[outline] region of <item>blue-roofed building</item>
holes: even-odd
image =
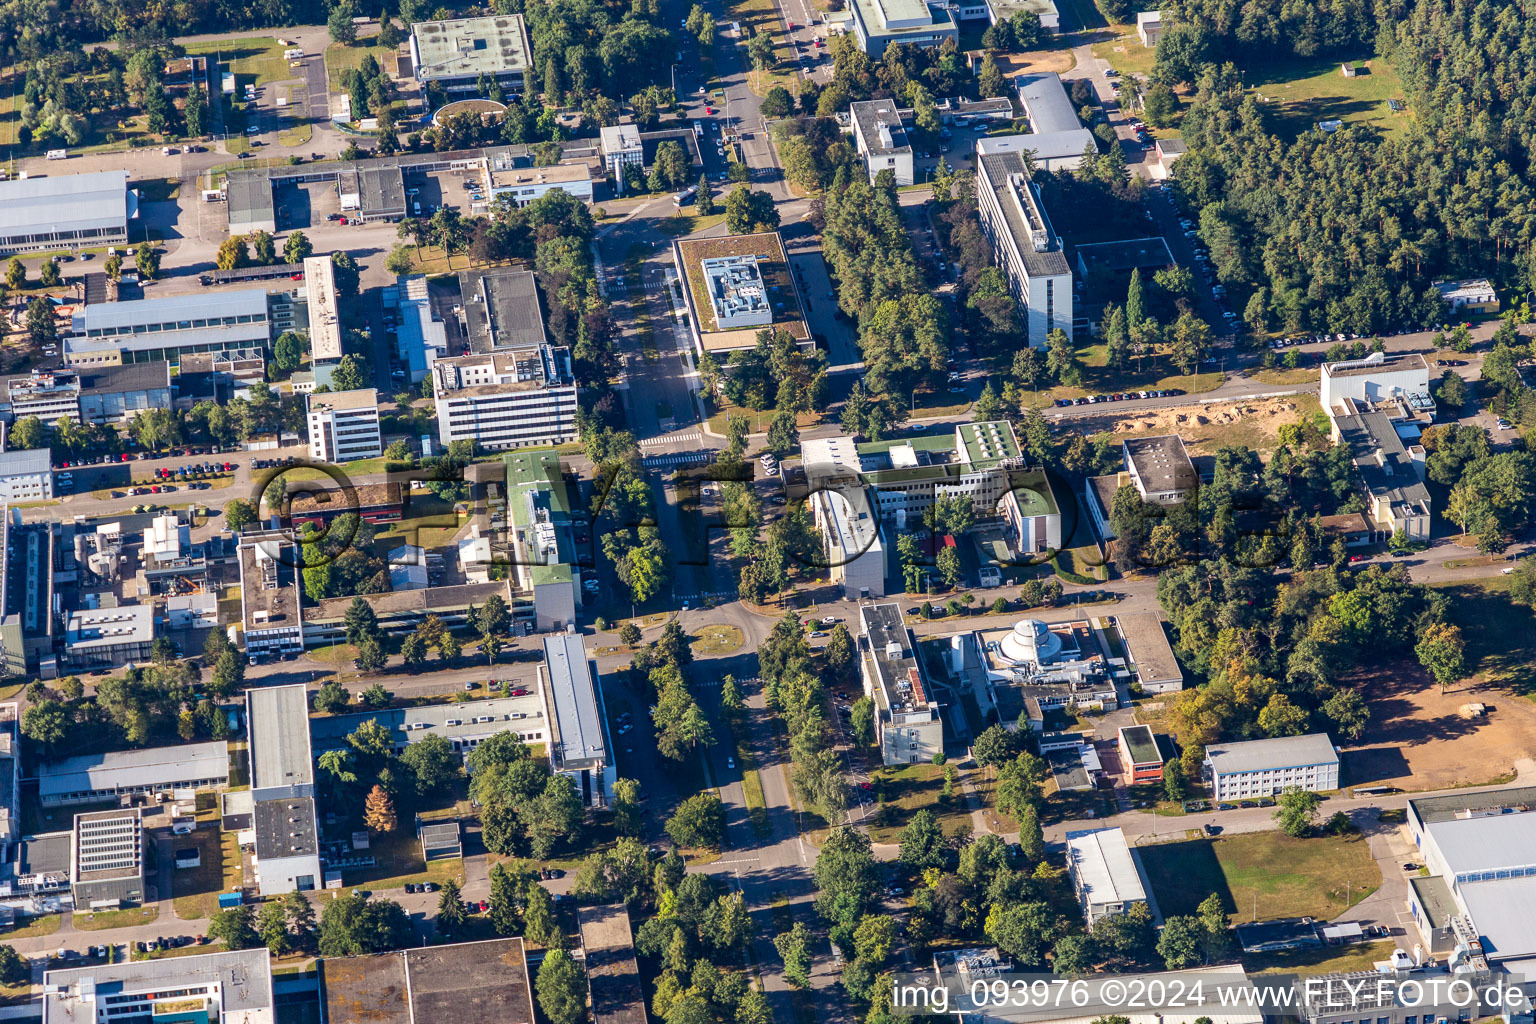
[[[71,333],[64,343],[65,363],[75,367],[113,365],[164,360],[178,366],[181,354],[217,352],[267,348],[272,325],[268,293],[261,288],[222,292],[206,292],[79,307],[74,314]]]
[[[434,318],[429,297],[427,280],[424,275],[399,276],[393,295],[386,291],[386,307],[393,300],[397,318],[396,349],[407,381],[414,385],[426,378],[435,359],[449,354],[444,322]]]
[[[604,806],[611,796],[617,775],[608,740],[606,721],[595,665],[586,655],[582,635],[563,633],[544,639],[545,661],[542,672],[549,713],[549,753],[553,770],[573,779],[585,803],[591,806]]]

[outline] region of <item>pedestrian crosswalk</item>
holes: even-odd
[[[696,606],[699,602],[709,600],[719,601],[724,600],[735,600],[739,595],[734,591],[717,591],[698,594],[690,594],[678,595],[679,600]],[[718,681],[712,684],[718,686]]]
[[[667,453],[643,457],[642,462],[646,468],[661,468],[709,461],[711,452],[695,451],[686,452]]]
[[[638,442],[640,447],[653,446],[674,443],[702,440],[702,434],[698,432],[682,435],[669,435],[643,439]]]

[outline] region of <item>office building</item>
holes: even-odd
[[[383,451],[376,389],[369,389],[311,394],[306,398],[310,452],[311,457],[319,462],[338,463],[381,457]]]
[[[447,739],[454,751],[466,756],[483,741],[501,732],[513,732],[526,744],[549,744],[550,723],[545,712],[545,697],[538,691],[515,696],[503,696],[460,703],[436,704],[316,717],[310,723],[313,752],[317,758],[330,750],[347,748],[349,736],[366,720],[375,720],[389,732],[395,754],[402,753],[412,744],[434,735]]]
[[[0,451],[0,502],[14,504],[51,499],[54,495],[54,480],[51,462],[51,452],[48,448]]]
[[[128,188],[128,171],[113,170],[86,174],[40,175],[24,179],[0,181],[0,256],[53,249],[75,249],[127,243],[129,223],[138,217],[138,193]]]
[[[12,422],[32,417],[36,417],[43,426],[52,429],[60,420],[68,419],[79,425],[81,383],[77,374],[70,370],[33,369],[28,376],[6,379],[3,384],[5,418]]]
[[[332,256],[308,256],[303,262],[305,307],[312,364],[333,363],[342,359],[342,333]]]
[[[515,615],[539,631],[562,629],[574,620],[581,603],[569,494],[559,461],[554,452],[515,453],[505,457],[509,558],[517,594],[513,607]]]
[[[90,671],[119,668],[130,663],[148,661],[154,636],[154,609],[151,604],[78,609],[70,612],[66,620],[64,653],[61,658],[62,666],[71,671]]]
[[[264,946],[251,949],[149,960],[136,960],[46,971],[42,979],[42,1024],[97,1024],[150,1020],[167,1024],[276,1024],[269,953]]]
[[[1156,613],[1116,614],[1115,622],[1121,634],[1135,681],[1145,693],[1176,692],[1184,688],[1184,675],[1170,644],[1163,624]]]
[[[1117,735],[1117,746],[1123,773],[1132,784],[1149,783],[1161,783],[1164,760],[1151,728],[1145,725],[1133,725],[1119,728]]]
[[[594,807],[607,806],[617,777],[615,762],[608,741],[605,716],[595,663],[587,657],[582,635],[562,632],[544,639],[544,662],[539,673],[549,712],[550,739],[549,747],[552,770],[572,779],[585,804]]]
[[[1071,333],[1073,317],[1072,280],[1060,240],[1047,217],[1025,161],[1017,151],[977,155],[977,195],[981,226],[1020,310],[1026,343],[1035,348],[1045,348],[1050,331],[1058,329]]]
[[[1010,20],[1015,13],[1026,12],[1034,13],[1040,20],[1041,29],[1046,33],[1055,34],[1060,31],[1060,20],[1057,6],[1053,0],[986,0],[987,16],[990,23],[994,25]]]
[[[422,947],[366,956],[328,957],[320,962],[326,1024],[456,1024],[460,1022],[507,1024],[534,1024],[534,1009],[523,940],[517,937]]]
[[[1087,925],[1090,929],[1101,919],[1123,913],[1133,905],[1147,903],[1148,885],[1139,862],[1129,848],[1123,831],[1118,827],[1068,832],[1066,839],[1066,866]]]
[[[881,521],[877,511],[872,508],[867,490],[859,486],[830,486],[815,488],[810,495],[810,505],[814,523],[823,540],[823,553],[832,583],[841,587],[845,598],[851,600],[885,597],[886,555]]]
[[[18,676],[40,671],[45,666],[51,671],[55,670],[56,619],[51,611],[55,597],[53,569],[53,523],[23,524],[20,509],[0,509],[0,589],[0,652],[7,675]]]
[[[683,281],[682,292],[693,342],[699,355],[710,351],[723,361],[731,351],[754,348],[759,332],[769,329],[788,333],[799,346],[810,352],[814,345],[780,235],[774,231],[748,235],[678,240],[673,243],[674,262]],[[731,293],[716,290],[730,278],[721,276],[724,268],[740,268],[744,274],[751,265],[747,286],[753,295],[738,304]]]
[[[469,584],[360,595],[374,612],[382,631],[398,635],[412,630],[433,615],[449,629],[471,626],[471,614],[493,596],[511,604],[508,582],[504,580],[483,584]],[[311,648],[343,642],[346,634],[345,615],[353,600],[350,596],[324,599],[304,613],[304,645]]]
[[[1426,452],[1418,442],[1422,429],[1434,420],[1436,406],[1429,392],[1429,363],[1418,353],[1390,357],[1383,353],[1373,353],[1364,359],[1325,364],[1321,370],[1320,401],[1330,422],[1332,440],[1348,446],[1367,508],[1371,540],[1389,540],[1399,532],[1416,541],[1428,541],[1432,514],[1431,496],[1424,483]]]
[[[638,126],[633,124],[619,124],[601,127],[600,132],[601,148],[606,168],[622,193],[624,186],[627,168],[634,167],[638,170],[644,167],[643,147]]]
[[[1329,792],[1339,788],[1339,756],[1325,733],[1216,744],[1207,747],[1203,770],[1214,801],[1228,801],[1275,796],[1291,788],[1314,792]]]
[[[457,440],[474,440],[481,448],[495,450],[559,444],[576,440],[577,393],[569,349],[540,345],[529,348],[436,359],[431,368],[440,441],[445,445]]]
[[[596,184],[603,179],[595,164],[583,161],[572,161],[549,166],[521,166],[511,162],[505,167],[490,162],[486,167],[489,201],[500,200],[507,205],[526,206],[548,193],[556,191],[563,192],[583,202],[592,203]]]
[[[177,790],[218,788],[227,785],[229,780],[228,742],[219,741],[81,755],[43,764],[38,773],[40,803],[47,808],[114,800],[124,797],[171,795]]]
[[[250,733],[251,816],[255,847],[253,861],[258,890],[263,897],[317,889],[322,882],[307,693],[303,683],[250,689],[246,691],[246,718]]]
[[[914,154],[907,132],[911,111],[900,110],[894,100],[888,98],[851,103],[850,120],[857,152],[865,161],[871,184],[882,171],[890,171],[897,186],[914,184]]]
[[[522,14],[507,14],[445,21],[418,22],[412,26],[409,45],[412,73],[422,85],[436,84],[449,93],[477,91],[481,77],[494,78],[507,93],[522,93],[525,88],[525,78],[530,69],[531,49]]]
[[[886,765],[928,762],[944,750],[943,724],[937,700],[933,697],[917,652],[915,639],[905,625],[898,604],[861,605],[858,643],[863,691],[874,700],[876,741]]]
[[[20,818],[21,809],[19,788],[21,775],[20,720],[19,705],[14,702],[0,704],[0,863],[10,864],[17,863],[18,843],[21,837]]]
[[[1184,501],[1198,487],[1198,475],[1179,434],[1127,439],[1122,446],[1124,463],[1129,479],[1143,501],[1159,504],[1171,504]]]
[[[1133,273],[1139,272],[1143,281],[1152,279],[1156,273],[1178,265],[1165,239],[1160,236],[1148,237],[1079,245],[1075,246],[1076,269],[1087,302],[1123,302],[1128,294],[1130,280]]]
[[[143,902],[145,876],[143,827],[140,808],[119,809],[74,815],[71,837],[71,882],[76,908],[98,910],[114,909],[123,905],[137,905]]]
[[[1028,122],[1028,131],[1018,134],[980,138],[977,142],[977,156],[1027,152],[1031,154],[1031,164],[1036,170],[1054,172],[1080,168],[1086,156],[1097,152],[1097,143],[1090,129],[1082,124],[1059,76],[1054,73],[1032,73],[1019,76],[1013,80]]]
[[[240,571],[242,614],[242,636],[245,652],[254,662],[299,653],[303,650],[303,623],[299,590],[299,550],[291,532],[283,530],[268,530],[241,534],[237,553]]]
[[[164,361],[177,365],[183,353],[214,353],[267,348],[272,324],[267,291],[257,288],[234,291],[203,292],[76,307],[70,335],[63,340],[64,364],[77,368]]]
[[[936,47],[948,39],[958,40],[958,25],[955,17],[946,6],[936,3],[930,4],[922,0],[853,0],[848,7],[853,32],[861,49],[872,57],[881,58],[891,43]]]

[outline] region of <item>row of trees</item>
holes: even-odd
[[[757,651],[764,695],[769,709],[783,720],[788,735],[792,767],[790,778],[803,803],[816,809],[828,822],[840,821],[848,803],[848,791],[840,756],[834,746],[832,729],[827,718],[827,682],[847,679],[854,668],[854,651],[845,629],[820,652],[812,652],[798,614],[793,609],[777,622]]]

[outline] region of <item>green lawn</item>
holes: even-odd
[[[1536,694],[1529,668],[1536,655],[1536,615],[1527,607],[1513,603],[1508,597],[1508,580],[1501,575],[1489,579],[1442,585],[1437,587],[1450,598],[1449,609],[1452,622],[1461,628],[1466,645],[1467,664],[1478,679],[1496,686],[1507,686],[1515,693],[1528,697]]]
[[[345,69],[358,67],[365,56],[371,54],[382,69],[388,72],[395,62],[391,61],[386,67],[386,57],[393,51],[381,46],[370,46],[360,42],[354,46],[341,43],[333,43],[326,49],[324,57],[327,73],[328,88],[333,92],[343,92],[339,78]]]
[[[201,826],[189,835],[176,838],[177,848],[198,848],[201,854],[199,867],[194,869],[172,869],[173,909],[176,917],[185,920],[196,920],[210,917],[218,911],[218,895],[240,884],[242,880],[240,853],[236,833],[220,833],[216,824]]]
[[[1394,939],[1366,944],[1354,944],[1346,946],[1324,946],[1243,956],[1244,965],[1250,972],[1273,973],[1295,973],[1314,975],[1372,970],[1374,963],[1389,958],[1396,944]]]
[[[378,889],[399,888],[410,882],[435,882],[439,884],[451,878],[461,884],[464,880],[463,863],[460,859],[434,861],[430,863],[423,861],[419,840],[408,827],[394,833],[371,836],[368,854],[376,859],[374,867],[348,870],[346,884]]]
[[[1277,832],[1267,831],[1214,839],[1205,839],[1140,847],[1140,854],[1163,916],[1192,914],[1200,902],[1213,893],[1219,895],[1233,923],[1262,920],[1307,916],[1328,920],[1376,890],[1382,881],[1366,841],[1359,836],[1294,839]]]
[[[872,843],[893,843],[898,841],[902,829],[917,811],[927,809],[934,813],[942,829],[952,832],[957,825],[971,825],[970,813],[957,779],[954,795],[948,804],[941,802],[940,796],[944,779],[945,768],[928,762],[876,770],[872,776],[877,792],[884,800],[883,820],[870,826],[869,833]]]
[[[1341,72],[1342,58],[1322,58],[1306,59],[1288,55],[1283,61],[1246,68],[1246,84],[1254,94],[1263,98],[1262,107],[1276,118],[1279,126],[1293,133],[1309,130],[1319,121],[1335,119],[1353,123],[1368,123],[1387,133],[1406,127],[1408,113],[1391,113],[1386,102],[1389,98],[1402,99],[1404,92],[1399,76],[1385,59],[1359,54],[1349,58],[1359,73],[1353,78],[1345,78]]]
[[[93,913],[77,911],[72,918],[73,927],[80,930],[104,930],[150,923],[158,918],[158,906],[149,906],[97,912]]]
[[[283,55],[285,47],[272,37],[249,37],[245,38],[212,40],[186,44],[187,53],[202,54],[225,63],[237,75],[237,92],[243,96],[244,86],[249,82],[260,87],[272,82],[289,80],[302,76],[302,69],[291,69]]]

